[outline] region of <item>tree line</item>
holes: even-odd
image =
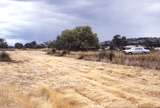
[[[6,48],[15,48],[19,49],[26,48],[32,48],[36,49],[41,48],[46,48],[45,44],[41,43],[43,44],[37,44],[37,42],[35,41],[30,42],[25,44],[18,42],[14,44],[16,45],[12,46],[9,46],[5,40],[5,39],[0,38],[0,47],[1,49]]]
[[[56,40],[54,40],[46,42],[39,44],[35,41],[30,42],[25,44],[21,43],[15,43],[14,48],[22,49],[23,48],[32,48],[36,49],[41,48],[54,48],[60,50],[78,51],[81,50],[95,50],[99,49],[100,45],[99,44],[99,40],[96,33],[93,32],[91,27],[87,26],[79,26],[81,27],[76,27],[72,29],[67,29],[61,32],[62,33],[58,36],[57,36]],[[9,47],[7,43],[4,39],[1,39],[0,42],[0,48],[7,48]]]
[[[123,48],[128,45],[132,45],[139,46],[140,45],[145,47],[149,49],[152,49],[156,47],[160,47],[160,38],[152,37],[148,37],[132,38],[126,38],[126,36],[116,35],[115,35],[111,41],[106,41],[101,43],[102,48],[103,47],[106,47],[113,46],[114,49],[122,49],[120,50],[125,49]]]
[[[112,37],[114,38],[110,41],[106,41],[102,43],[99,42],[99,39],[96,33],[93,32],[91,27],[89,26],[80,26],[72,29],[67,29],[61,32],[61,34],[57,36],[58,37],[54,40],[38,44],[36,41],[29,42],[25,44],[21,43],[15,43],[14,48],[20,49],[25,48],[32,48],[36,49],[41,48],[54,48],[60,50],[78,51],[81,50],[96,50],[100,48],[106,47],[110,47],[114,49],[122,49],[127,45],[141,45],[145,46],[149,48],[158,47],[160,47],[160,38],[133,38],[127,39],[126,36],[116,35]],[[0,48],[8,48],[10,47],[5,40],[5,39],[0,38]]]

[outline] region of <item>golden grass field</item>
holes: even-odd
[[[78,60],[73,58],[61,57],[57,57],[48,55],[44,52],[40,51],[13,51],[9,53],[14,61],[10,63],[4,62],[0,62],[0,108],[160,108],[160,71],[156,70],[152,70],[135,67],[111,64],[90,61]]]

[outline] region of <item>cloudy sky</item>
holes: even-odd
[[[61,33],[61,31],[67,28],[72,28],[76,26],[89,25],[93,28],[94,32],[98,33],[100,40],[107,40],[111,39],[113,35],[118,34],[124,35],[129,37],[133,37],[160,36],[160,0],[0,0],[0,38],[5,38],[11,44],[18,41],[23,42],[27,42],[32,40],[36,40],[40,42],[55,39],[56,36]]]

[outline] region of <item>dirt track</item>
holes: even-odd
[[[21,88],[18,88],[25,91],[31,91],[37,89],[40,85],[45,84],[49,86],[54,89],[55,88],[59,89],[67,94],[74,96],[82,103],[80,104],[89,108],[149,108],[160,108],[160,72],[152,70],[145,70],[141,68],[130,67],[126,66],[108,64],[88,61],[78,60],[70,58],[60,57],[56,57],[47,55],[43,52],[37,51],[16,51],[14,52],[10,52],[12,59],[16,61],[12,63],[0,63],[0,84],[9,85],[7,84],[17,85]]]

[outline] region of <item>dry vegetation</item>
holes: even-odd
[[[126,66],[89,61],[78,60],[73,58],[61,57],[50,56],[41,51],[15,51],[10,53],[12,59],[18,61],[13,63],[5,62],[0,62],[0,108],[160,108],[160,72],[157,70],[152,70],[129,66]]]
[[[160,67],[160,53],[158,52],[154,52],[150,54],[134,55],[125,55],[121,53],[116,54],[116,56],[114,62],[114,63],[121,64],[129,65],[134,66],[140,66],[146,68],[154,69],[158,69],[159,71]]]
[[[0,61],[3,62],[10,62],[11,60],[10,55],[7,53],[3,51],[1,52],[0,50]]]
[[[113,60],[112,63],[117,64],[119,64],[131,66],[137,66],[145,68],[154,69],[160,70],[160,52],[154,52],[150,54],[146,54],[132,55],[126,55],[121,52],[114,52]],[[98,61],[99,59],[99,52],[73,52],[69,55],[67,56],[72,57],[74,58],[87,60],[94,61]],[[109,53],[111,52],[107,51],[106,54],[106,56],[100,61],[105,62],[111,63],[110,62],[109,57]]]

